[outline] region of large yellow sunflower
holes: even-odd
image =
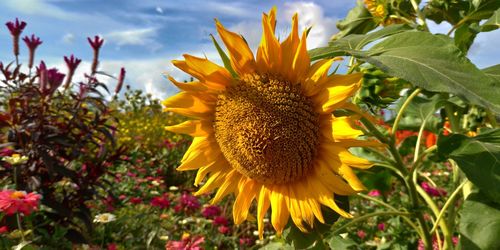
[[[261,237],[263,233],[263,218],[271,206],[271,222],[278,234],[282,232],[290,216],[295,224],[304,232],[308,228],[304,222],[312,228],[315,218],[324,224],[321,205],[327,206],[344,217],[352,217],[349,213],[338,207],[334,200],[334,194],[348,195],[361,191],[364,187],[350,167],[367,168],[371,166],[369,161],[357,157],[348,152],[349,147],[372,145],[372,143],[355,139],[363,132],[354,128],[350,117],[336,117],[331,114],[335,110],[353,106],[346,101],[360,86],[361,74],[339,75],[327,75],[334,58],[311,63],[306,48],[306,31],[299,38],[297,13],[293,16],[291,33],[281,44],[275,35],[276,9],[272,8],[269,14],[263,13],[263,36],[255,58],[243,37],[227,30],[216,20],[217,30],[228,51],[231,66],[226,69],[204,58],[184,55],[185,60],[173,61],[174,65],[197,79],[193,82],[181,83],[170,77],[171,81],[183,91],[163,101],[166,110],[194,118],[178,125],[167,127],[169,131],[191,135],[195,138],[184,156],[178,171],[198,170],[194,185],[204,183],[196,194],[204,194],[218,188],[213,199],[214,204],[230,193],[236,194],[233,210],[234,223],[239,224],[247,218],[252,202],[256,200],[258,226]]]

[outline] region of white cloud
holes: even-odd
[[[118,45],[118,51],[120,46],[128,45],[139,46],[146,46],[152,50],[153,52],[158,50],[162,48],[162,44],[156,41],[157,32],[157,28],[140,28],[136,29],[131,29],[119,31],[115,31],[103,36],[106,41]]]
[[[294,13],[298,13],[299,19],[299,32],[309,27],[312,27],[307,40],[307,45],[308,49],[326,45],[332,35],[338,31],[336,27],[336,19],[325,16],[322,7],[312,2],[293,2],[293,3],[284,3],[284,15],[280,15],[283,17],[282,21],[289,23]]]
[[[260,42],[262,34],[261,22],[253,21],[244,21],[239,23],[238,23],[229,27],[228,29],[233,32],[239,33],[240,34],[244,37],[252,51],[256,51],[257,48]]]
[[[68,33],[64,35],[62,39],[63,42],[67,44],[71,44],[73,43],[75,39],[75,35],[71,33]]]
[[[164,12],[162,8],[158,6],[157,5],[156,10],[157,12],[161,14],[165,13]]]

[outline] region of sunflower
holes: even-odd
[[[351,218],[351,214],[343,210],[335,203],[334,195],[350,195],[365,189],[350,167],[365,169],[371,166],[370,161],[354,156],[348,151],[349,147],[370,145],[374,143],[355,139],[363,133],[353,125],[352,117],[336,117],[331,114],[334,110],[354,107],[347,100],[359,89],[362,74],[336,75],[327,73],[335,59],[324,59],[311,65],[306,46],[306,30],[299,38],[297,13],[293,16],[291,33],[282,43],[275,37],[276,7],[263,14],[263,36],[255,58],[242,36],[227,30],[216,20],[216,28],[229,53],[226,67],[222,67],[204,58],[184,55],[185,60],[173,60],[174,65],[194,77],[197,81],[182,83],[168,77],[182,91],[162,102],[166,110],[194,118],[178,125],[166,127],[169,131],[191,135],[194,139],[177,169],[181,171],[198,170],[195,180],[195,186],[204,183],[195,194],[200,195],[216,190],[212,203],[217,203],[228,194],[235,193],[233,212],[235,225],[247,219],[251,205],[256,200],[258,227],[261,238],[263,234],[263,220],[267,211],[271,208],[271,223],[279,235],[291,217],[297,228],[305,231],[313,226],[315,220],[325,223],[321,210],[322,205],[328,207],[344,217]]]

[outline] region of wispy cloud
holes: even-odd
[[[136,29],[132,29],[119,31],[114,31],[103,36],[108,42],[113,43],[119,46],[129,45],[140,46],[150,46],[153,48],[158,49],[162,46],[156,41],[155,37],[157,36],[157,28],[140,28]]]

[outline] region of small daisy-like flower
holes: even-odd
[[[111,222],[116,220],[116,216],[114,214],[108,213],[102,213],[104,214],[99,214],[94,217],[94,223],[103,223],[103,224]]]
[[[11,215],[17,213],[21,213],[25,215],[29,215],[33,211],[38,209],[40,198],[41,200],[41,195],[37,194],[33,192],[31,193],[26,193],[25,191],[9,190],[0,191],[0,211],[6,213],[4,214]]]
[[[26,163],[29,159],[27,156],[25,156],[18,154],[13,154],[10,156],[6,156],[2,158],[4,161],[12,165],[18,165]]]
[[[166,110],[194,118],[178,125],[167,127],[169,131],[191,135],[195,138],[184,156],[178,170],[198,170],[194,185],[204,184],[195,195],[200,195],[218,189],[212,202],[216,203],[232,192],[236,197],[233,208],[233,217],[235,224],[240,224],[249,217],[249,211],[253,201],[257,203],[257,219],[260,236],[263,237],[263,220],[267,211],[271,209],[271,222],[278,234],[282,232],[290,217],[301,230],[306,231],[313,225],[316,218],[321,224],[325,222],[321,209],[322,204],[348,219],[353,216],[336,205],[334,195],[349,195],[366,189],[350,167],[367,168],[372,165],[369,161],[356,157],[347,150],[351,147],[374,146],[373,142],[355,140],[364,133],[356,129],[352,118],[347,116],[338,117],[331,114],[338,109],[356,109],[348,100],[360,87],[362,73],[343,75],[329,74],[329,70],[335,59],[326,59],[311,64],[306,45],[307,30],[299,36],[297,14],[293,16],[291,34],[281,42],[275,37],[276,8],[262,16],[263,36],[255,57],[242,36],[225,29],[221,23],[216,21],[217,30],[229,53],[231,67],[224,68],[204,58],[184,55],[185,61],[172,61],[174,65],[198,80],[190,83],[181,83],[170,77],[171,81],[183,91],[163,102]]]

